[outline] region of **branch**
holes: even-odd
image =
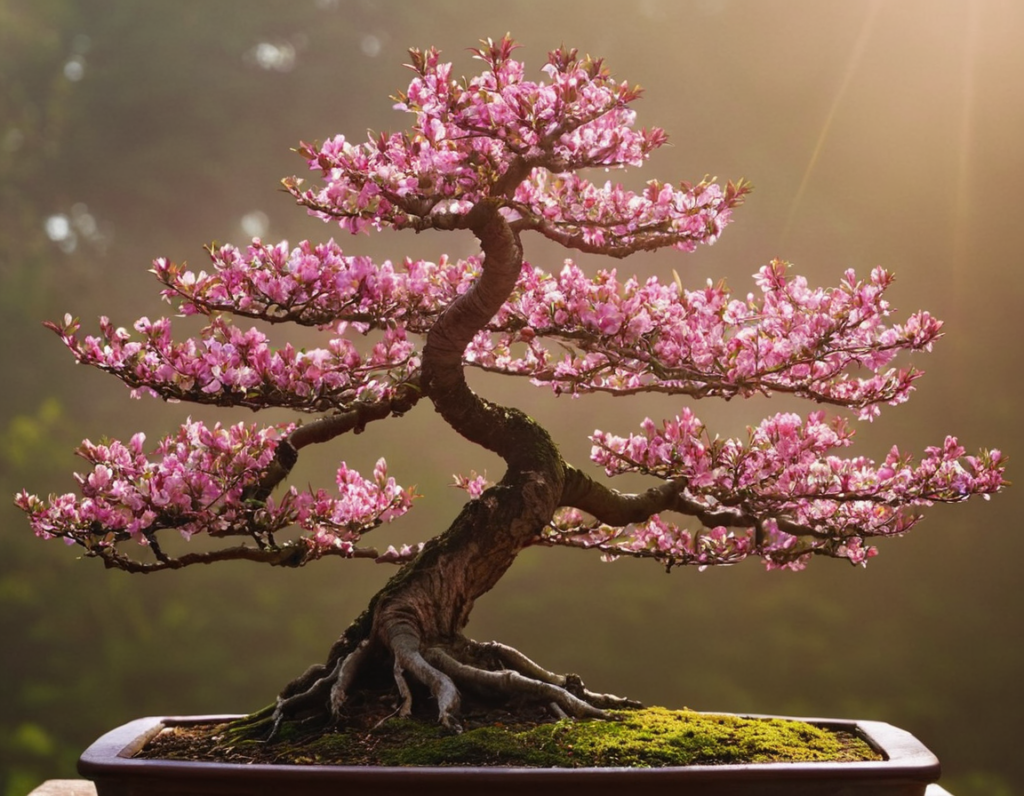
[[[733,209],[741,204],[751,187],[743,181],[736,184],[729,182],[724,189],[707,179],[694,186],[684,182],[678,190],[652,180],[642,194],[637,194],[618,184],[598,187],[574,173],[552,174],[536,168],[528,179],[520,183],[511,206],[521,217],[513,223],[516,230],[534,230],[565,247],[616,258],[623,258],[637,252],[672,247],[692,252],[699,243],[713,244],[730,220]]]
[[[175,530],[188,540],[200,533],[212,538],[247,536],[255,542],[256,549],[245,546],[183,559],[189,563],[243,557],[283,566],[296,559],[301,563],[324,554],[348,556],[365,533],[408,512],[415,494],[389,478],[385,460],[377,461],[370,481],[342,463],[335,478],[341,495],[334,498],[321,489],[301,492],[293,487],[275,499],[268,494],[271,482],[282,477],[297,449],[288,443],[281,454],[281,437],[291,433],[293,426],[265,429],[238,424],[227,429],[219,425],[212,428],[190,421],[161,441],[150,458],[143,450],[144,436],[138,433],[127,445],[115,440],[101,446],[85,441],[78,453],[93,465],[91,473],[76,475],[82,494],[51,495],[47,501],[23,491],[14,501],[27,515],[38,537],[59,538],[85,548],[86,554],[118,557],[116,546],[132,540],[152,549],[161,569],[176,566],[157,541],[159,531]],[[295,543],[277,544],[274,535],[292,526],[305,532]],[[309,433],[299,444],[310,444],[318,435]],[[295,545],[301,545],[300,558],[293,558]],[[389,551],[387,561],[399,555]]]
[[[345,433],[361,433],[368,423],[394,416],[401,416],[412,409],[422,397],[418,373],[394,391],[393,395],[380,401],[356,403],[349,410],[319,418],[309,423],[296,426],[278,446],[275,453],[275,458],[249,496],[253,499],[261,502],[266,500],[277,486],[285,480],[298,460],[298,452],[308,445],[327,442]]]
[[[813,413],[804,424],[795,415],[776,415],[750,431],[750,441],[711,439],[689,411],[658,429],[650,420],[644,422],[644,434],[623,439],[595,431],[593,458],[611,474],[633,471],[666,479],[662,486],[639,495],[623,495],[603,487],[577,471],[570,470],[562,502],[573,509],[558,516],[543,543],[598,549],[610,555],[653,557],[669,566],[734,563],[749,555],[761,555],[770,567],[801,568],[813,553],[863,563],[877,552],[866,540],[905,533],[921,518],[912,509],[938,502],[951,503],[997,492],[1004,486],[1005,457],[998,451],[985,451],[969,457],[954,438],[948,437],[942,447],[929,448],[919,464],[893,449],[881,464],[863,458],[842,459],[828,453],[849,444],[853,432],[838,418],[826,424],[823,413]],[[665,521],[661,514],[672,511],[697,518],[708,531],[691,533]],[[576,509],[588,512],[594,519],[585,518]]]
[[[570,262],[557,275],[525,268],[514,296],[467,353],[471,364],[487,371],[527,377],[561,392],[624,395],[651,392],[727,398],[779,391],[857,410],[863,418],[877,415],[879,403],[898,403],[907,400],[920,371],[888,367],[897,353],[928,350],[941,333],[941,323],[925,312],[914,313],[902,324],[891,323],[885,293],[893,277],[879,268],[863,281],[848,271],[838,287],[810,289],[802,277],[787,277],[787,265],[777,261],[761,269],[756,279],[763,295],[740,301],[721,283],[698,290],[683,290],[677,281],[629,279],[621,283],[614,272],[602,271],[592,277]],[[516,343],[526,343],[526,353],[513,353]],[[562,348],[543,345],[550,339]]]
[[[667,481],[640,494],[622,493],[604,486],[576,467],[566,464],[566,479],[561,500],[561,505],[581,510],[594,517],[599,523],[615,526],[646,522],[653,515],[675,506],[682,485],[675,482]]]
[[[346,558],[372,559],[377,562],[404,563],[412,557],[397,552],[381,554],[375,548],[355,548],[348,551],[319,549],[300,544],[288,544],[280,547],[264,549],[243,545],[200,553],[188,553],[175,557],[163,556],[155,562],[144,562],[134,559],[111,547],[88,552],[87,556],[101,558],[107,568],[117,569],[134,574],[148,574],[164,570],[173,570],[195,565],[204,565],[233,560],[242,560],[284,567],[301,567],[314,560],[328,556],[338,556]]]
[[[566,487],[563,492],[562,505],[584,512],[593,517],[597,525],[619,527],[643,524],[662,512],[671,511],[695,517],[707,528],[724,527],[754,529],[762,526],[763,520],[737,506],[721,506],[716,510],[694,498],[687,490],[685,477],[667,481],[640,494],[623,493],[605,486],[571,465],[567,465]],[[791,532],[801,535],[815,535],[813,529],[802,527],[790,520],[782,518],[772,518]]]
[[[339,335],[325,349],[297,350],[289,344],[274,350],[265,335],[254,327],[244,332],[217,315],[199,337],[176,343],[171,338],[171,320],[141,318],[133,325],[143,338],[139,341],[123,328],[115,328],[108,318],[100,318],[100,336],[78,337],[80,323],[67,315],[63,324],[45,324],[59,335],[78,361],[112,374],[134,390],[133,395],[152,394],[168,400],[256,409],[278,407],[307,412],[344,411],[357,404],[389,399],[406,381],[416,376],[417,357],[401,326],[386,330],[369,355],[362,357],[351,340]]]

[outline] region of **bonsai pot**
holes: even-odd
[[[642,793],[646,796],[857,796],[924,796],[928,785],[938,780],[940,769],[938,759],[911,734],[884,722],[802,719],[821,726],[859,734],[885,758],[880,761],[828,763],[783,763],[657,768],[536,768],[467,767],[396,767],[239,764],[138,759],[133,756],[166,727],[228,721],[234,716],[140,718],[103,735],[84,752],[78,764],[79,773],[95,782],[98,796],[253,794],[300,796],[366,792],[379,796],[500,794],[619,796],[626,793]]]

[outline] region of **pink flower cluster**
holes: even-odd
[[[556,276],[526,264],[510,300],[466,351],[466,364],[492,371],[529,377],[560,392],[626,394],[645,391],[728,397],[776,390],[857,409],[865,419],[876,416],[880,404],[906,401],[919,371],[888,366],[899,351],[929,350],[942,325],[925,311],[913,314],[902,324],[887,323],[892,310],[884,296],[893,276],[877,267],[865,281],[848,271],[837,288],[810,288],[802,276],[789,277],[785,263],[772,262],[754,276],[761,293],[737,300],[723,284],[685,291],[677,281],[618,279],[614,271],[588,275],[569,260]],[[214,271],[196,273],[159,259],[154,270],[184,314],[227,311],[272,321],[286,320],[347,330],[384,329],[385,341],[364,361],[345,337],[333,339],[326,350],[272,352],[256,330],[243,333],[215,317],[202,339],[173,346],[168,339],[169,321],[137,323],[149,340],[138,344],[105,322],[103,337],[78,341],[70,325],[57,329],[81,359],[117,373],[134,386],[147,386],[168,397],[183,397],[186,391],[214,402],[237,399],[239,391],[253,404],[274,405],[290,392],[293,406],[320,406],[365,393],[380,394],[388,385],[410,377],[420,361],[403,332],[425,333],[443,308],[468,289],[481,270],[480,260],[406,261],[401,268],[343,254],[335,243],[266,246],[257,240],[244,252],[228,245],[212,252]]]
[[[514,155],[528,161],[540,160],[557,171],[568,171],[597,166],[640,165],[652,150],[666,142],[665,133],[659,129],[634,131],[635,113],[627,106],[641,95],[641,89],[613,79],[601,60],[577,58],[577,51],[564,48],[549,53],[546,65],[542,69],[551,83],[526,81],[524,65],[510,57],[516,46],[508,37],[498,42],[486,41],[487,48],[473,50],[477,58],[485,62],[490,69],[469,81],[464,90],[454,85],[442,87],[433,77],[448,74],[451,65],[438,63],[438,51],[430,50],[415,66],[419,75],[413,82],[403,106],[417,114],[417,129],[444,130],[448,139],[483,136],[488,157],[499,164]]]
[[[698,243],[714,244],[730,220],[732,210],[749,190],[748,186],[729,184],[724,190],[717,184],[704,181],[694,186],[684,182],[679,190],[652,180],[640,195],[610,181],[599,187],[573,173],[553,174],[537,168],[517,189],[511,206],[519,227],[535,229],[564,245],[587,251],[612,255],[669,246],[685,251],[694,251]]]
[[[749,189],[744,183],[648,184],[639,194],[613,182],[596,185],[575,173],[582,168],[638,166],[667,139],[661,129],[637,130],[632,105],[641,89],[613,80],[602,62],[563,48],[549,54],[543,81],[529,81],[508,37],[472,51],[487,69],[459,83],[435,50],[412,52],[414,78],[396,106],[416,117],[410,130],[353,143],[341,136],[299,150],[324,184],[307,190],[293,177],[284,186],[310,212],[353,232],[376,228],[466,229],[471,208],[484,201],[496,208],[515,235],[532,230],[569,248],[617,257],[669,246],[688,251],[716,240]],[[733,398],[778,391],[850,409],[870,420],[883,404],[907,401],[919,372],[892,365],[899,353],[929,350],[942,325],[924,311],[892,324],[886,293],[893,277],[878,267],[865,280],[848,271],[837,287],[813,288],[776,260],[754,275],[758,292],[735,298],[723,283],[685,291],[679,280],[619,280],[614,270],[589,276],[568,260],[556,275],[525,264],[511,296],[465,351],[464,364],[550,386],[558,393],[671,394]],[[373,263],[369,257],[345,255],[335,242],[266,245],[257,238],[244,250],[229,245],[210,250],[212,269],[196,272],[162,259],[153,264],[164,294],[184,315],[209,315],[209,325],[195,338],[174,342],[169,318],[136,320],[133,333],[101,318],[99,335],[80,337],[77,319],[50,325],[79,361],[113,373],[139,395],[257,409],[279,406],[305,412],[344,412],[375,403],[384,415],[403,410],[419,381],[421,358],[408,336],[427,334],[441,314],[481,276],[481,259]],[[689,410],[659,427],[647,419],[639,434],[622,437],[595,431],[593,459],[610,474],[639,471],[679,486],[672,510],[697,518],[705,530],[691,533],[657,516],[621,529],[598,524],[569,509],[558,514],[543,541],[658,559],[667,564],[728,564],[756,554],[775,567],[800,568],[815,553],[862,563],[876,551],[866,540],[904,532],[916,519],[906,508],[994,493],[1005,483],[999,450],[969,457],[952,437],[915,463],[894,448],[882,463],[834,455],[853,435],[841,420],[779,414],[751,430],[746,441],[711,438]],[[368,480],[343,464],[336,475],[340,495],[292,489],[264,500],[296,447],[280,443],[293,428],[208,427],[189,421],[146,457],[142,437],[79,449],[93,470],[78,477],[82,496],[16,497],[39,536],[63,538],[111,561],[117,544],[135,538],[168,563],[154,535],[160,529],[246,538],[248,557],[280,563],[275,554],[295,550],[298,564],[325,553],[405,562],[419,551],[409,546],[378,553],[356,547],[362,533],[407,511],[414,494],[393,482],[382,459]],[[222,314],[318,327],[328,336],[323,348],[273,347],[262,330],[236,328]],[[474,473],[455,483],[477,498],[489,483]],[[295,525],[301,538],[279,545],[273,534]]]
[[[761,295],[739,300],[721,283],[693,291],[656,279],[619,281],[614,271],[591,276],[569,261],[556,276],[526,264],[511,299],[468,349],[466,363],[489,370],[528,376],[561,392],[582,393],[600,391],[622,394],[650,390],[695,395],[737,396],[776,389],[859,409],[864,417],[876,416],[879,404],[906,401],[919,371],[886,367],[900,350],[929,350],[942,325],[926,312],[914,313],[902,324],[887,324],[891,309],[884,296],[893,276],[877,267],[865,281],[848,270],[838,288],[810,288],[803,276],[790,277],[781,261],[764,266],[755,277]],[[302,398],[332,390],[346,395],[374,374],[386,372],[388,378],[371,380],[375,388],[406,377],[419,361],[402,330],[424,333],[444,307],[469,287],[480,272],[480,260],[406,261],[400,269],[362,257],[346,256],[335,243],[268,246],[256,240],[245,252],[227,245],[211,253],[214,271],[195,273],[160,259],[153,269],[183,313],[227,311],[273,321],[288,321],[353,330],[383,329],[392,341],[363,362],[345,338],[333,341],[326,352],[296,353],[287,348],[273,354],[271,378],[262,378],[268,367],[206,367],[227,338],[232,352],[255,350],[267,357],[266,339],[252,329],[246,335],[216,319],[207,332],[211,340],[186,343],[172,354],[166,337],[168,321],[152,324],[148,346],[123,340],[107,324],[104,339],[71,340],[81,359],[124,373],[125,347],[139,355],[132,361],[137,385],[148,383],[142,374],[163,371],[186,383],[197,368],[207,374],[198,390],[215,392],[214,382],[250,389],[259,377],[277,392],[284,390],[286,372]],[[298,363],[317,363],[316,370],[295,374]],[[557,339],[556,355],[540,338]],[[514,357],[515,344],[526,342],[526,352]],[[852,377],[848,372],[862,367],[871,375]],[[196,363],[179,362],[201,351]]]
[[[740,203],[747,187],[731,185],[725,190],[707,183],[677,189],[652,182],[641,196],[611,183],[599,188],[573,174],[582,168],[638,166],[667,139],[662,129],[634,130],[635,114],[628,105],[641,95],[640,89],[613,80],[601,61],[577,58],[577,52],[563,49],[551,53],[543,70],[550,82],[525,81],[523,64],[510,58],[515,45],[507,38],[473,52],[490,68],[464,83],[451,80],[451,63],[440,63],[438,51],[412,52],[415,77],[395,107],[416,115],[410,134],[379,135],[357,145],[338,135],[318,146],[304,144],[300,151],[324,180],[322,187],[302,190],[300,180],[286,180],[286,189],[312,213],[354,232],[386,226],[422,228],[449,225],[485,196],[502,202],[507,218],[522,229],[534,229],[575,248],[621,253],[670,244],[689,251],[699,242],[713,242],[728,221],[731,208]]]
[[[108,318],[100,318],[100,335],[78,338],[79,322],[66,315],[63,325],[49,324],[81,363],[92,365],[113,374],[133,388],[133,394],[150,393],[169,400],[260,408],[275,406],[313,412],[346,407],[357,401],[380,400],[418,369],[418,360],[401,327],[385,331],[382,339],[374,345],[369,356],[361,356],[352,341],[339,335],[330,339],[326,348],[299,351],[289,344],[273,350],[265,334],[254,328],[243,331],[217,315],[199,337],[176,343],[171,338],[171,321],[165,317],[153,322],[144,317],[133,324],[142,339],[135,339],[125,328],[115,328]]]
[[[848,271],[838,288],[813,289],[776,261],[755,275],[761,296],[736,300],[722,284],[688,292],[676,282],[618,280],[614,271],[588,276],[569,261],[556,276],[525,264],[510,300],[466,350],[466,363],[483,369],[523,376],[574,394],[600,391],[623,394],[645,391],[723,396],[780,390],[854,408],[870,419],[880,403],[906,400],[917,372],[887,368],[897,351],[927,349],[939,334],[940,323],[926,313],[913,314],[904,325],[887,325],[890,309],[883,295],[892,277],[878,268],[863,282]],[[268,246],[257,240],[244,252],[228,245],[211,252],[213,271],[197,273],[158,259],[153,270],[184,314],[210,313],[210,324],[198,338],[174,344],[168,319],[136,321],[138,339],[102,318],[100,336],[79,339],[77,320],[53,327],[81,361],[113,373],[137,390],[172,399],[255,407],[286,406],[310,412],[387,398],[397,384],[418,376],[419,358],[405,332],[425,333],[444,307],[467,290],[482,269],[479,260],[406,261],[401,268],[343,254],[335,243]],[[846,426],[813,414],[804,425],[788,415],[765,421],[746,444],[708,440],[692,414],[685,413],[659,431],[648,420],[641,435],[622,438],[595,432],[595,459],[611,472],[640,471],[685,483],[686,513],[707,513],[740,495],[744,506],[697,535],[655,517],[643,524],[614,529],[582,522],[562,526],[552,542],[599,548],[609,554],[650,555],[673,564],[731,563],[755,552],[774,566],[802,566],[811,553],[825,553],[861,562],[874,553],[863,538],[903,532],[915,520],[894,507],[995,491],[1001,483],[998,451],[981,459],[931,456],[914,469],[894,452],[882,467],[828,455],[850,439]],[[332,336],[324,350],[273,349],[259,330],[240,331],[218,315],[224,311],[270,321],[290,321],[329,328]],[[306,537],[313,550],[350,550],[354,539],[336,532],[337,502],[288,497],[291,514],[314,530]],[[367,357],[360,355],[346,333],[379,330],[382,336]],[[340,482],[354,505],[371,502],[343,467]],[[476,474],[455,481],[476,498],[487,485]],[[72,515],[80,506],[70,495],[57,500]],[[871,371],[867,377],[850,377],[852,368]],[[397,550],[380,560],[405,560]],[[209,521],[223,522],[219,509]]]
[[[569,261],[557,276],[526,268],[515,293],[490,326],[505,334],[479,336],[466,354],[472,364],[493,371],[531,377],[535,382],[550,384],[557,392],[629,394],[639,392],[681,393],[697,397],[746,395],[775,390],[858,409],[866,419],[878,414],[878,403],[901,403],[908,398],[919,371],[886,367],[900,350],[929,350],[942,325],[926,312],[913,313],[904,324],[886,324],[891,309],[883,296],[893,277],[877,267],[867,281],[858,281],[851,270],[837,288],[809,288],[804,277],[788,278],[784,263],[774,262],[755,275],[762,296],[747,295],[745,302],[734,298],[723,284],[693,291],[652,278],[643,283],[633,278],[619,284],[614,271],[589,276]],[[559,340],[556,355],[541,343],[544,336]],[[528,343],[526,354],[513,355],[515,343]],[[851,376],[848,371],[863,368],[871,372],[867,377]]]
[[[137,433],[128,444],[115,441],[103,445],[84,441],[77,453],[93,466],[89,474],[76,474],[82,496],[71,493],[43,499],[23,491],[16,498],[17,505],[28,514],[35,533],[44,538],[62,538],[67,544],[79,544],[94,555],[131,538],[144,545],[156,545],[155,533],[162,529],[177,529],[186,539],[199,532],[215,537],[237,535],[254,538],[261,547],[276,546],[273,534],[294,524],[305,531],[304,537],[290,543],[307,559],[327,553],[351,555],[362,533],[406,513],[415,494],[389,478],[384,460],[378,461],[370,481],[342,463],[336,476],[340,496],[332,497],[323,490],[301,492],[292,487],[280,497],[255,502],[251,496],[259,478],[274,458],[278,443],[294,426],[263,428],[241,424],[227,427],[188,421],[175,434],[163,438],[149,457],[143,449],[145,436]]]
[[[457,474],[453,475],[454,481],[451,486],[465,491],[469,494],[471,498],[479,498],[485,490],[495,484],[486,477],[486,471],[483,475],[477,474],[475,470],[468,475]]]
[[[319,552],[339,549],[344,553],[350,553],[363,533],[383,523],[390,522],[408,511],[415,496],[414,490],[401,487],[388,474],[386,461],[380,457],[374,467],[372,480],[366,479],[358,472],[341,463],[335,477],[340,497],[330,497],[323,489],[313,493],[298,493],[293,486],[288,493],[297,503],[292,523],[310,532],[308,540],[312,549]]]
[[[648,418],[642,425],[642,433],[621,437],[595,430],[591,458],[611,475],[637,471],[677,483],[684,512],[717,521],[710,535],[694,536],[656,517],[644,524],[618,529],[589,525],[579,516],[559,527],[551,539],[560,543],[598,547],[606,552],[652,556],[670,563],[730,563],[749,554],[761,555],[770,566],[801,568],[813,553],[863,562],[877,551],[864,543],[867,538],[902,534],[919,518],[906,512],[908,507],[963,501],[976,494],[992,495],[1005,485],[1003,457],[997,449],[969,457],[954,437],[947,437],[942,447],[930,447],[917,465],[893,447],[881,465],[865,457],[839,458],[832,451],[849,445],[854,433],[841,418],[827,419],[824,413],[811,413],[805,421],[793,414],[777,414],[749,431],[749,440],[711,438],[690,409],[658,427]],[[747,528],[740,536],[726,528]]]
[[[594,522],[576,509],[561,509],[543,536],[542,544],[596,550],[602,552],[605,561],[613,561],[622,556],[652,558],[670,567],[693,565],[702,570],[708,566],[736,564],[754,551],[754,541],[750,534],[718,526],[696,533],[692,533],[664,520],[660,515],[654,515],[647,522],[617,527]]]
[[[226,312],[273,322],[293,322],[305,325],[337,328],[339,322],[350,324],[357,331],[394,328],[400,323],[410,331],[425,332],[448,303],[467,290],[480,273],[480,261],[475,257],[452,264],[445,255],[436,262],[407,259],[399,269],[389,261],[378,264],[364,256],[346,256],[334,240],[315,245],[305,241],[290,249],[286,241],[270,246],[256,238],[244,252],[229,244],[210,251],[213,271],[194,272],[162,258],[154,262],[153,271],[166,288],[162,293],[167,300],[176,300],[181,314]]]

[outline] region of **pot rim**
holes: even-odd
[[[141,717],[106,733],[86,749],[77,764],[80,775],[96,780],[143,774],[173,779],[226,778],[245,772],[266,782],[296,775],[297,771],[312,779],[343,779],[353,785],[386,777],[397,780],[442,782],[470,776],[483,787],[488,781],[516,779],[526,784],[598,776],[613,778],[624,786],[685,776],[688,780],[699,781],[727,776],[736,780],[752,780],[775,774],[794,781],[834,777],[838,771],[847,779],[899,778],[911,782],[931,783],[938,780],[941,768],[937,757],[909,732],[884,722],[868,720],[797,718],[815,725],[857,733],[886,758],[880,761],[763,763],[650,768],[603,767],[597,768],[548,768],[456,766],[421,766],[411,767],[261,764],[222,763],[150,759],[137,759],[133,757],[153,736],[168,727],[223,722],[241,717],[237,714],[213,714],[209,715]],[[788,716],[742,714],[746,718],[794,719]]]

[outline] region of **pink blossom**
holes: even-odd
[[[195,534],[260,536],[265,544],[273,544],[274,533],[296,524],[305,534],[303,543],[312,551],[333,548],[350,554],[362,534],[407,512],[415,495],[389,478],[384,460],[377,462],[371,481],[342,464],[338,474],[339,495],[334,498],[322,490],[301,492],[292,487],[279,498],[254,505],[247,496],[273,459],[278,443],[294,426],[262,428],[240,424],[228,427],[188,421],[173,435],[163,438],[149,457],[141,450],[142,436],[137,434],[127,446],[117,441],[98,445],[86,440],[77,452],[94,467],[88,475],[75,475],[83,495],[65,494],[44,500],[22,491],[16,498],[17,505],[28,513],[36,534],[45,538],[59,537],[94,554],[130,538],[144,545],[151,545],[157,531],[173,527],[188,539]]]
[[[411,51],[413,78],[394,106],[410,117],[410,129],[355,141],[341,134],[298,149],[320,185],[289,178],[284,187],[307,212],[353,233],[389,228],[467,232],[473,208],[485,202],[518,241],[534,232],[569,249],[619,258],[661,247],[687,251],[716,242],[750,189],[744,182],[649,182],[635,190],[613,179],[593,183],[580,170],[637,167],[668,140],[661,128],[637,128],[634,108],[642,90],[614,78],[603,62],[564,47],[552,52],[533,81],[507,36],[471,51],[484,66],[479,74],[458,82],[437,50]],[[893,362],[901,355],[930,350],[943,331],[941,322],[922,310],[897,321],[886,297],[894,276],[880,267],[861,277],[847,269],[832,287],[814,287],[778,259],[757,270],[752,291],[734,295],[723,282],[684,289],[680,276],[640,279],[604,269],[591,273],[569,259],[547,270],[523,262],[514,290],[463,351],[463,364],[497,374],[524,377],[561,395],[661,393],[696,398],[785,393],[870,418],[910,397],[921,372]],[[78,361],[115,375],[138,397],[324,414],[326,422],[358,432],[366,421],[406,412],[421,393],[422,341],[453,302],[475,288],[489,264],[481,257],[376,262],[365,255],[344,253],[336,241],[268,244],[257,238],[245,246],[211,246],[206,269],[195,271],[161,257],[151,268],[177,314],[206,316],[207,326],[196,336],[176,341],[171,319],[142,317],[126,328],[102,316],[95,334],[82,335],[78,319],[49,324]],[[838,453],[852,445],[854,433],[847,420],[817,412],[769,416],[739,440],[714,437],[687,406],[660,424],[649,418],[627,437],[595,430],[591,457],[608,475],[641,474],[668,485],[667,509],[620,528],[604,524],[573,507],[560,508],[536,543],[595,549],[609,559],[624,555],[654,558],[668,567],[729,565],[754,554],[774,569],[802,569],[815,554],[863,564],[877,552],[871,539],[902,534],[916,523],[920,506],[991,495],[1004,486],[1004,457],[997,449],[970,456],[953,436],[915,460],[893,447],[881,462]],[[15,496],[37,535],[80,546],[113,566],[130,567],[117,545],[134,541],[166,564],[157,532],[240,538],[259,554],[292,565],[333,554],[402,563],[418,555],[419,545],[389,546],[384,553],[360,547],[363,534],[408,512],[415,493],[397,483],[381,458],[368,478],[342,462],[335,475],[336,490],[283,488],[273,492],[297,451],[297,426],[209,426],[189,420],[146,453],[144,435],[78,448],[91,469],[75,476],[79,494]],[[307,348],[272,344],[267,327],[290,322],[321,338]],[[453,484],[478,499],[493,484],[473,471]],[[244,329],[227,316],[260,323]],[[676,524],[672,514],[687,516],[691,528]]]
[[[474,499],[479,498],[487,488],[493,486],[493,482],[488,480],[485,473],[479,476],[475,471],[471,471],[469,476],[465,476],[457,474],[453,476],[454,480],[452,486],[466,491]]]
[[[823,554],[863,564],[878,551],[864,541],[871,537],[901,535],[920,519],[911,510],[937,502],[958,502],[978,494],[992,494],[1003,486],[1003,457],[999,451],[985,451],[969,457],[955,438],[947,437],[942,447],[929,447],[917,465],[894,448],[880,465],[864,457],[842,459],[831,452],[852,445],[853,430],[840,418],[829,419],[820,411],[803,418],[787,413],[768,418],[748,432],[748,440],[712,438],[688,409],[682,415],[659,426],[648,419],[641,426],[642,433],[623,438],[595,430],[592,459],[611,475],[629,472],[645,473],[676,482],[688,506],[728,519],[739,529],[747,528],[744,546],[732,545],[721,562],[752,553],[762,556],[771,568],[803,568],[811,554]],[[662,551],[653,556],[674,564],[701,562],[689,534],[686,545],[677,549],[683,538],[675,525],[649,523],[639,529],[631,527],[601,539],[601,548],[638,554],[640,549]],[[581,532],[594,533],[585,527],[564,527],[554,540],[576,546]]]

